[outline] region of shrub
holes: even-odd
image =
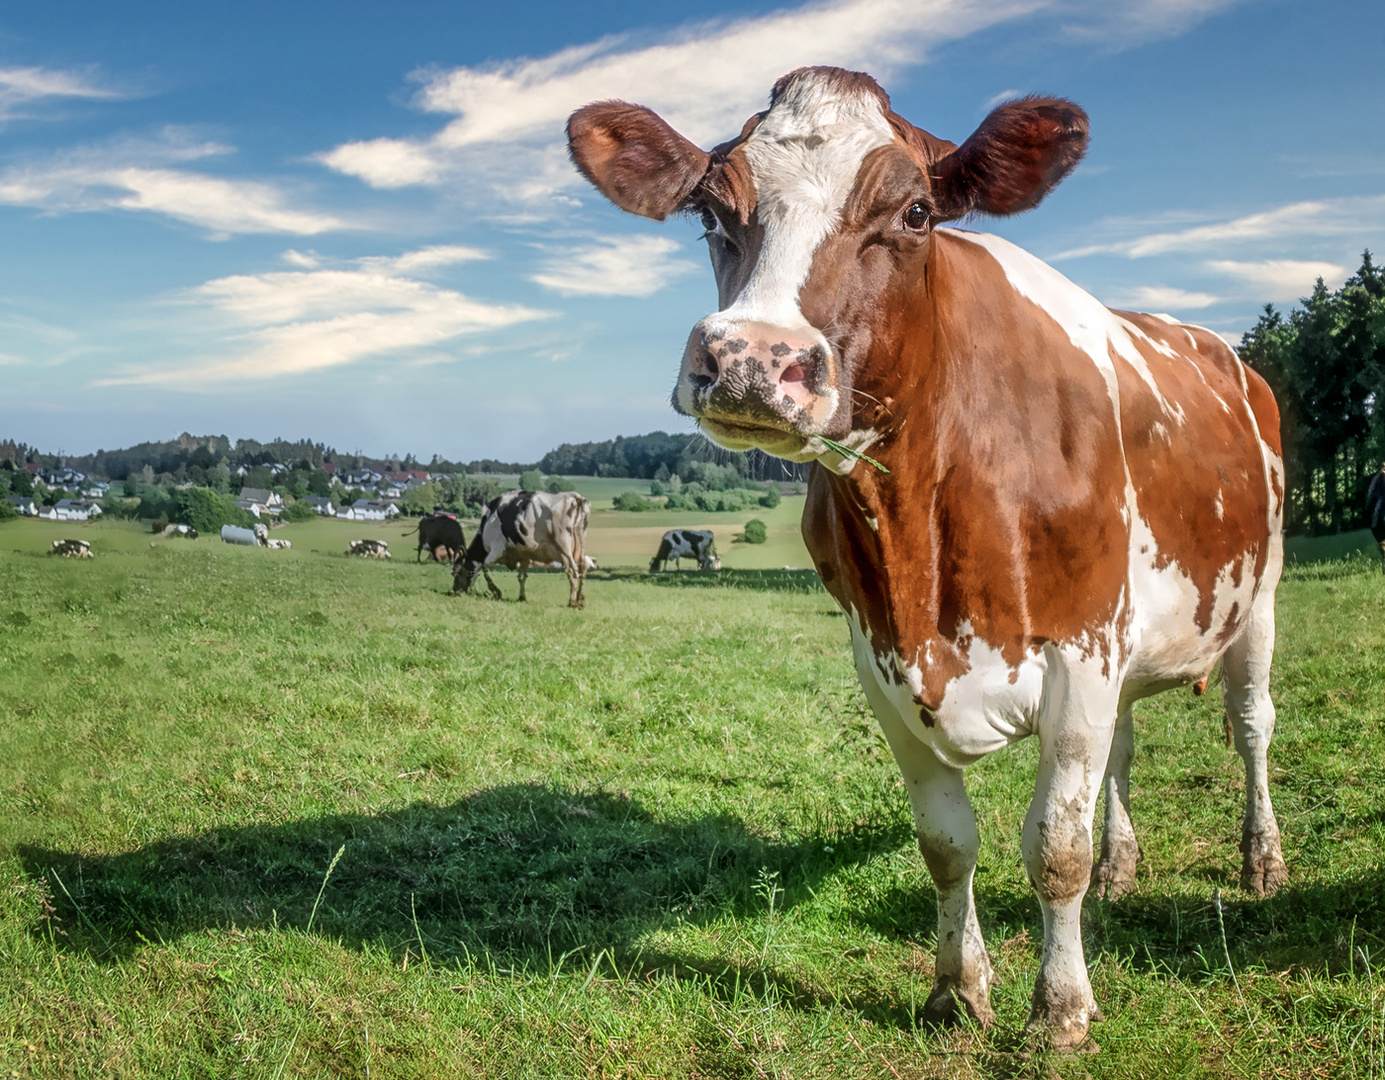
[[[205,487],[193,487],[177,491],[173,496],[174,512],[167,516],[204,534],[215,534],[224,525],[250,526],[254,524],[253,517],[248,512],[234,505],[234,501],[227,495],[221,495]]]
[[[657,505],[635,491],[619,493],[613,500],[614,509],[621,511],[631,511],[640,512],[655,509]]]
[[[650,494],[654,496],[661,496],[666,493],[664,485],[660,480],[656,479],[651,481],[650,486]]]
[[[18,509],[6,498],[0,498],[0,521],[14,520],[20,516]]]
[[[318,516],[314,507],[306,502],[302,501],[296,501],[286,506],[281,515],[281,520],[292,523],[302,522],[311,520]]]
[[[669,494],[664,504],[664,509],[675,510],[685,510],[693,508],[693,504],[687,497],[680,494]]]
[[[539,492],[542,488],[542,475],[538,469],[531,469],[522,472],[519,478],[519,487],[525,491],[532,492]]]
[[[758,500],[760,505],[769,509],[773,509],[779,505],[781,501],[781,496],[777,487],[771,487]]]
[[[549,477],[546,489],[550,494],[558,494],[566,489],[566,481],[561,477]]]
[[[761,544],[767,542],[767,527],[761,519],[756,518],[747,522],[744,528],[743,535],[745,542],[755,544]]]

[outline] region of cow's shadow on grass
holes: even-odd
[[[31,930],[63,948],[105,960],[126,957],[142,946],[213,928],[292,926],[357,947],[385,948],[400,956],[425,950],[434,965],[491,961],[498,969],[544,968],[573,949],[590,959],[603,949],[619,964],[696,979],[727,991],[772,984],[785,1001],[816,1002],[815,992],[763,965],[706,965],[644,948],[648,932],[663,926],[764,913],[772,895],[776,913],[803,901],[831,874],[913,841],[907,815],[843,827],[785,844],[757,836],[733,815],[711,815],[680,821],[661,820],[630,798],[607,792],[579,793],[530,783],[486,789],[449,805],[418,804],[380,815],[343,815],[276,825],[251,825],[162,840],[120,855],[91,857],[33,846],[18,849],[28,877],[43,893]],[[868,1007],[879,1019],[907,1024],[899,1003],[878,1001]]]

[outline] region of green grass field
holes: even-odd
[[[994,1029],[933,1032],[913,1020],[930,986],[936,908],[895,768],[856,685],[845,622],[809,571],[805,555],[757,561],[716,529],[729,572],[643,575],[647,540],[620,533],[667,527],[659,515],[594,513],[591,548],[604,565],[588,582],[586,611],[568,611],[561,574],[531,577],[528,605],[449,595],[446,568],[415,564],[397,525],[373,530],[327,521],[287,527],[289,553],[152,537],[130,525],[0,524],[0,1077],[1203,1077],[1385,1077],[1385,579],[1370,556],[1315,562],[1303,547],[1280,590],[1273,790],[1292,881],[1278,897],[1255,903],[1237,889],[1243,772],[1223,743],[1217,695],[1170,694],[1139,707],[1132,802],[1143,855],[1136,893],[1116,903],[1086,902],[1087,955],[1106,1020],[1094,1028],[1102,1053],[1062,1059],[1031,1051],[1022,1034],[1043,930],[1020,859],[1019,834],[1036,767],[1032,742],[993,756],[969,772],[983,840],[976,895],[998,978]],[[61,560],[39,554],[61,534],[93,540],[94,560]],[[389,538],[393,562],[343,558],[347,538]],[[788,552],[801,499],[763,514]]]

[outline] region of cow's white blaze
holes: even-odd
[[[804,73],[783,92],[743,145],[756,190],[757,212],[764,234],[757,263],[740,295],[713,322],[754,320],[788,328],[809,328],[797,300],[820,244],[835,228],[867,154],[895,139],[877,96],[843,89],[830,78]]]

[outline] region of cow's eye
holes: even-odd
[[[720,222],[716,215],[708,208],[703,207],[700,212],[700,216],[701,222],[708,235],[714,235],[722,231]]]
[[[904,212],[903,219],[905,226],[911,230],[920,231],[926,229],[929,223],[929,209],[923,202],[914,202],[908,206]]]

